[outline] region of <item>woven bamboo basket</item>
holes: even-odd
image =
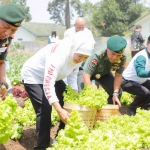
[[[107,105],[102,107],[101,109],[97,110],[96,116],[96,120],[95,118],[96,122],[97,120],[101,121],[105,121],[110,118],[110,117],[114,115],[118,115],[119,111],[119,106],[117,105],[113,105],[109,104]]]
[[[96,108],[92,108],[84,106],[83,106],[76,104],[72,104],[64,103],[64,104],[63,108],[70,113],[72,110],[76,110],[82,114],[82,118],[84,122],[87,126],[90,132],[92,130],[95,120],[95,118],[97,110]]]

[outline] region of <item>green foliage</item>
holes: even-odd
[[[98,28],[101,32],[102,36],[103,36],[122,35],[123,37],[124,31],[125,33],[128,29],[128,25],[135,20],[142,15],[140,14],[146,9],[140,4],[135,4],[135,1],[133,0],[125,0],[127,1],[121,0],[104,0],[96,4],[96,7],[94,12],[93,13],[93,17],[92,19],[93,23],[97,29]]]
[[[10,138],[13,139],[15,139],[16,140],[21,138],[23,130],[23,126],[18,123],[17,123],[13,124],[13,125],[11,130],[12,134]]]
[[[51,120],[51,123],[53,126],[56,125],[57,122],[60,121],[60,118],[57,113],[54,107],[52,106]]]
[[[70,11],[69,15],[66,11],[66,9],[67,5],[66,0],[54,0],[50,2],[49,2],[47,10],[51,16],[50,19],[54,20],[55,22],[56,23],[60,25],[67,25],[68,18],[70,21],[74,16],[75,11],[78,15],[79,16],[84,17],[86,21],[86,26],[87,26],[92,30],[93,34],[99,36],[100,34],[99,30],[98,32],[97,30],[91,21],[91,15],[94,11],[96,7],[96,5],[93,5],[89,0],[85,0],[85,2],[83,3],[79,0],[69,0],[70,4],[69,7]]]
[[[11,136],[12,134],[12,127],[14,119],[14,118],[16,111],[17,106],[18,106],[15,99],[14,99],[11,94],[10,96],[6,97],[5,101],[0,102],[0,144],[3,144],[7,142]]]
[[[31,9],[27,6],[26,5],[26,1],[28,0],[1,0],[2,3],[13,3],[18,5],[22,7],[25,12],[26,17],[25,20],[27,22],[31,20],[32,18],[29,12],[30,10]]]
[[[70,116],[67,121],[67,126],[66,124],[65,129],[60,131],[57,138],[56,139],[58,140],[58,144],[53,144],[53,148],[52,149],[55,150],[65,149],[72,150],[79,150],[81,145],[83,145],[86,141],[88,137],[89,133],[87,126],[86,126],[82,120],[82,118],[80,112],[79,114],[77,110],[73,110],[70,114]],[[46,149],[49,150],[52,148],[50,148]]]
[[[26,100],[25,102],[25,106],[24,108],[18,107],[17,108],[17,112],[15,116],[15,118],[16,122],[23,126],[30,126],[35,124],[36,116],[32,105],[30,101],[31,100]]]
[[[94,6],[89,0],[85,0],[85,3],[77,3],[79,4],[74,6],[74,7],[78,15],[84,17],[86,19],[90,19],[91,15],[91,14],[94,10]]]
[[[93,35],[98,36],[100,36],[101,35],[100,30],[99,32],[95,26],[94,27],[92,20],[91,22],[92,18],[92,15],[96,8],[96,5],[92,4],[89,0],[85,0],[85,1],[84,3],[80,3],[73,8],[76,10],[76,11],[78,15],[79,16],[84,17],[84,18],[86,22],[86,26],[89,27],[93,34]]]
[[[48,3],[48,7],[47,10],[51,16],[50,19],[54,20],[55,22],[56,23],[60,25],[67,25],[68,20],[70,23],[70,19],[74,16],[74,8],[79,8],[80,0],[70,0],[72,1],[68,0],[52,0],[52,1]],[[67,3],[68,1],[70,5],[67,5]],[[70,10],[70,13],[68,13],[68,10]]]
[[[24,48],[23,44],[22,46],[21,43],[17,42],[15,42],[11,44],[11,51],[14,52],[18,52],[23,50]]]
[[[84,105],[88,107],[93,107],[94,109],[94,107],[99,109],[100,108],[103,106],[107,105],[107,100],[108,96],[106,92],[101,88],[97,89],[95,88],[90,87],[92,86],[86,86],[85,84],[83,91],[82,89],[79,93],[75,93],[71,87],[69,86],[66,87],[67,92],[65,92],[63,93],[64,97],[64,102],[72,104],[75,104]]]
[[[56,24],[63,25],[65,24],[65,18],[64,20],[65,10],[65,0],[54,0],[50,2],[49,1],[47,10],[51,16],[50,19],[54,20]]]
[[[121,103],[121,104],[130,105],[131,104],[133,100],[132,95],[126,92],[122,92],[121,101],[120,99]]]
[[[137,113],[136,116],[126,116],[128,115],[120,116],[113,116],[108,120],[104,122],[102,122],[98,121],[95,127],[96,128],[91,131],[91,133],[87,132],[88,131],[83,124],[82,120],[77,111],[72,112],[70,119],[69,117],[68,119],[68,123],[65,128],[65,129],[60,131],[57,140],[58,141],[55,145],[54,143],[52,148],[48,148],[47,150],[139,150],[143,148],[147,149],[150,148],[150,134],[149,127],[150,129],[149,119],[150,111],[140,110],[142,109],[137,109]]]
[[[36,120],[36,116],[32,105],[30,100],[29,99],[25,101],[25,107],[23,108],[19,107],[16,100],[11,93],[10,95],[6,97],[5,101],[2,101],[0,98],[0,144],[3,144],[7,142],[10,138],[15,140],[20,139],[21,135],[22,137],[23,128],[24,126],[28,126],[35,125]],[[55,125],[56,123],[59,119],[58,115],[54,109],[53,108],[52,115],[52,125]]]
[[[7,59],[10,63],[10,70],[9,70],[6,72],[8,77],[13,85],[17,85],[16,84],[22,83],[21,78],[21,74],[20,76],[21,69],[24,63],[28,58],[32,56],[32,54],[25,54],[21,52],[19,53],[20,52],[17,52],[13,53],[9,53]]]

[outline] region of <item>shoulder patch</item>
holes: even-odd
[[[96,66],[97,66],[98,62],[99,61],[95,58],[94,58],[91,63],[90,66],[92,68]]]

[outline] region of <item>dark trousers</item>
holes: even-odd
[[[78,85],[78,91],[80,91],[84,88],[83,77],[83,73],[84,73],[83,69],[80,69],[78,73],[77,83]]]
[[[142,47],[144,48],[137,51],[131,51],[131,54],[132,58],[139,52],[145,48],[146,47]]]
[[[34,148],[34,150],[46,150],[46,148],[50,146],[50,137],[51,119],[51,114],[52,108],[47,99],[45,96],[43,89],[43,85],[41,84],[24,84],[26,90],[28,94],[34,109],[36,114],[36,128],[37,144]],[[62,95],[65,90],[66,85],[65,84],[62,80],[55,82],[55,86],[56,94],[59,100],[61,106],[65,105],[64,104],[63,100],[63,96]],[[58,128],[64,128],[64,124],[62,123],[60,123],[60,127]]]
[[[109,95],[108,100],[108,104],[113,104],[112,97],[113,97],[114,89],[114,77],[112,73],[110,71],[109,73],[105,75],[100,77],[100,79],[96,79],[96,78],[92,76],[91,79],[92,80],[94,80],[100,84],[107,93]],[[79,80],[81,81],[78,81],[78,86],[80,86],[79,88],[83,89],[84,85],[83,80]],[[80,73],[80,77],[81,79],[81,75],[83,79],[83,73],[85,71],[83,71],[81,72]],[[119,100],[120,98],[122,93],[120,88],[119,95]]]
[[[96,78],[94,77],[90,78],[93,79],[94,79],[99,83],[107,93],[109,95],[108,100],[108,104],[113,104],[112,97],[113,99],[114,87],[114,77],[112,73],[110,71],[109,73],[101,77],[99,78],[101,79],[95,79]],[[122,90],[120,89],[118,98],[120,99],[120,98],[122,94]]]
[[[122,86],[123,91],[125,91],[131,94],[136,95],[136,96],[130,106],[136,109],[137,107],[141,107],[148,104],[149,102],[150,104],[150,80],[147,80],[145,83],[141,84],[138,83],[133,81],[127,80],[126,81],[123,77],[121,88]]]
[[[140,51],[131,51],[131,54],[132,58]]]

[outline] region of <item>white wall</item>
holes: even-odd
[[[143,23],[142,21],[140,25],[142,26],[142,31],[141,32],[142,36],[146,38],[147,39],[149,35],[150,37],[150,17],[148,20],[144,20]]]
[[[28,41],[32,42],[30,41],[35,41],[36,37],[34,34],[33,36],[33,34],[22,27],[19,27],[15,34],[14,33],[14,37],[13,42],[17,42],[19,41],[22,42],[20,41],[26,42],[30,42]],[[21,39],[23,40],[18,40]]]

